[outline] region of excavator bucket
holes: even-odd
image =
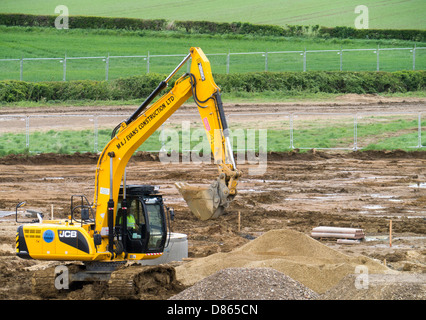
[[[190,185],[186,183],[179,182],[175,183],[178,190],[186,202],[192,213],[201,220],[207,220],[216,218],[222,215],[225,209],[229,204],[233,197],[229,197],[229,190],[223,182],[219,179],[210,185]]]

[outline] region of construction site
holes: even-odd
[[[221,216],[205,221],[196,218],[176,188],[175,182],[199,183],[208,184],[217,177],[217,167],[211,164],[177,163],[163,163],[155,153],[138,152],[128,162],[126,172],[127,184],[146,184],[158,186],[168,207],[174,208],[175,217],[170,226],[171,232],[185,235],[187,250],[179,260],[153,266],[143,266],[136,261],[128,262],[127,268],[136,270],[145,268],[168,269],[168,279],[147,274],[136,279],[138,289],[124,299],[159,300],[361,300],[424,300],[426,296],[426,151],[344,151],[311,149],[304,152],[296,149],[288,152],[268,152],[265,170],[257,174],[249,169],[256,165],[244,163],[238,165],[241,172],[235,198]],[[22,259],[16,255],[17,228],[21,224],[16,221],[17,204],[26,201],[26,206],[19,208],[19,219],[23,219],[28,210],[34,210],[54,219],[67,219],[70,213],[70,197],[80,193],[92,198],[95,175],[99,153],[79,153],[68,155],[43,153],[35,155],[10,155],[0,158],[0,299],[7,300],[105,300],[118,298],[109,294],[108,283],[95,281],[64,290],[33,290],[34,283],[41,281],[43,272],[54,274],[54,268],[69,262],[31,259]],[[266,113],[303,111],[337,112],[386,112],[423,111],[425,102],[421,100],[384,99],[354,95],[333,103],[304,103],[225,105],[225,111],[245,115],[261,110]],[[80,113],[79,107],[45,109],[8,109],[7,114],[49,113],[53,114]],[[328,230],[346,233],[343,237],[326,235]],[[98,107],[95,112],[104,113],[112,108]]]

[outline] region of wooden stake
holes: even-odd
[[[392,220],[390,220],[389,227],[389,246],[392,247]]]
[[[240,232],[241,220],[240,210],[238,213],[238,232]]]
[[[53,210],[54,212],[53,207],[54,207],[52,203],[51,205],[51,220],[53,220]]]

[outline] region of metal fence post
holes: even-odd
[[[268,69],[268,53],[266,50],[265,55],[265,70],[267,73]]]
[[[380,46],[378,43],[377,58],[377,71],[380,71],[380,49],[381,51]]]
[[[94,118],[94,152],[97,153],[98,151],[98,116],[95,115]]]
[[[147,57],[147,73],[151,72],[150,71],[150,54],[148,50]]]
[[[66,61],[67,59],[66,57],[66,53],[63,61],[63,81],[66,81],[66,67],[67,69],[66,65]]]
[[[421,124],[420,125],[420,146],[422,147],[426,147],[426,145],[423,145],[421,139],[421,135],[422,131]],[[422,112],[420,112],[420,124],[421,122],[421,118]]]
[[[415,70],[416,58],[416,44],[414,44],[414,47],[412,51],[413,53],[413,70]]]
[[[293,140],[293,114],[290,114],[290,148],[293,149],[294,149]]]
[[[105,78],[106,76],[106,81],[108,81],[109,77],[109,52],[108,54],[105,61],[106,61],[106,74]]]
[[[358,150],[357,141],[357,114],[355,114],[354,117],[354,143],[353,150],[356,151]]]
[[[161,147],[160,152],[164,152],[165,150],[165,144],[164,129],[164,122],[161,126],[160,137],[161,143]]]
[[[29,136],[29,128],[30,122],[29,124],[30,117],[28,116],[27,115],[25,119],[26,129],[26,147],[28,150],[29,152],[29,143],[30,145]]]
[[[230,49],[227,55],[227,60],[226,69],[226,73],[229,74],[230,64]]]
[[[421,135],[422,131],[421,118],[421,112],[419,112],[418,117],[418,148],[421,148],[422,146],[422,142]]]
[[[20,81],[23,81],[23,56],[20,61]]]
[[[303,71],[306,72],[307,58],[307,56],[306,47],[303,53]]]

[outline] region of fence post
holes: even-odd
[[[306,47],[303,53],[303,71],[306,72],[307,58],[307,56]]]
[[[148,50],[147,57],[147,73],[151,72],[150,71],[150,54]]]
[[[381,70],[380,69],[380,62],[379,58],[380,60],[379,55],[380,47],[378,44],[377,53],[377,71]]]
[[[268,69],[268,53],[269,52],[265,51],[265,70],[267,73]]]
[[[30,144],[29,137],[29,124],[30,126],[29,120],[30,120],[29,116],[26,116],[25,122],[26,126],[26,149],[27,147],[29,152],[29,142]]]
[[[105,61],[106,61],[106,81],[108,81],[109,77],[109,52],[108,54]]]
[[[65,54],[63,62],[63,81],[66,81],[66,63],[67,57],[66,59],[66,54]]]
[[[294,149],[293,140],[293,114],[290,114],[290,148],[293,149]]]
[[[340,71],[344,70],[343,69],[343,52],[341,47],[340,52]]]
[[[230,49],[227,55],[227,60],[226,69],[226,73],[229,74],[230,64]]]
[[[98,116],[96,115],[94,115],[94,143],[93,152],[96,153],[99,151],[97,149],[98,145]]]
[[[165,144],[164,129],[164,122],[161,126],[160,136],[161,140],[161,147],[160,152],[164,152],[165,150]]]
[[[354,117],[354,143],[353,150],[356,151],[358,150],[357,143],[357,114],[355,114]]]
[[[418,148],[422,148],[423,147],[422,142],[421,135],[422,131],[421,118],[421,112],[419,112],[418,117]]]
[[[20,81],[23,81],[23,56],[20,61]]]
[[[413,51],[413,71],[415,70],[416,58],[416,44],[414,44],[414,47],[412,53]]]

